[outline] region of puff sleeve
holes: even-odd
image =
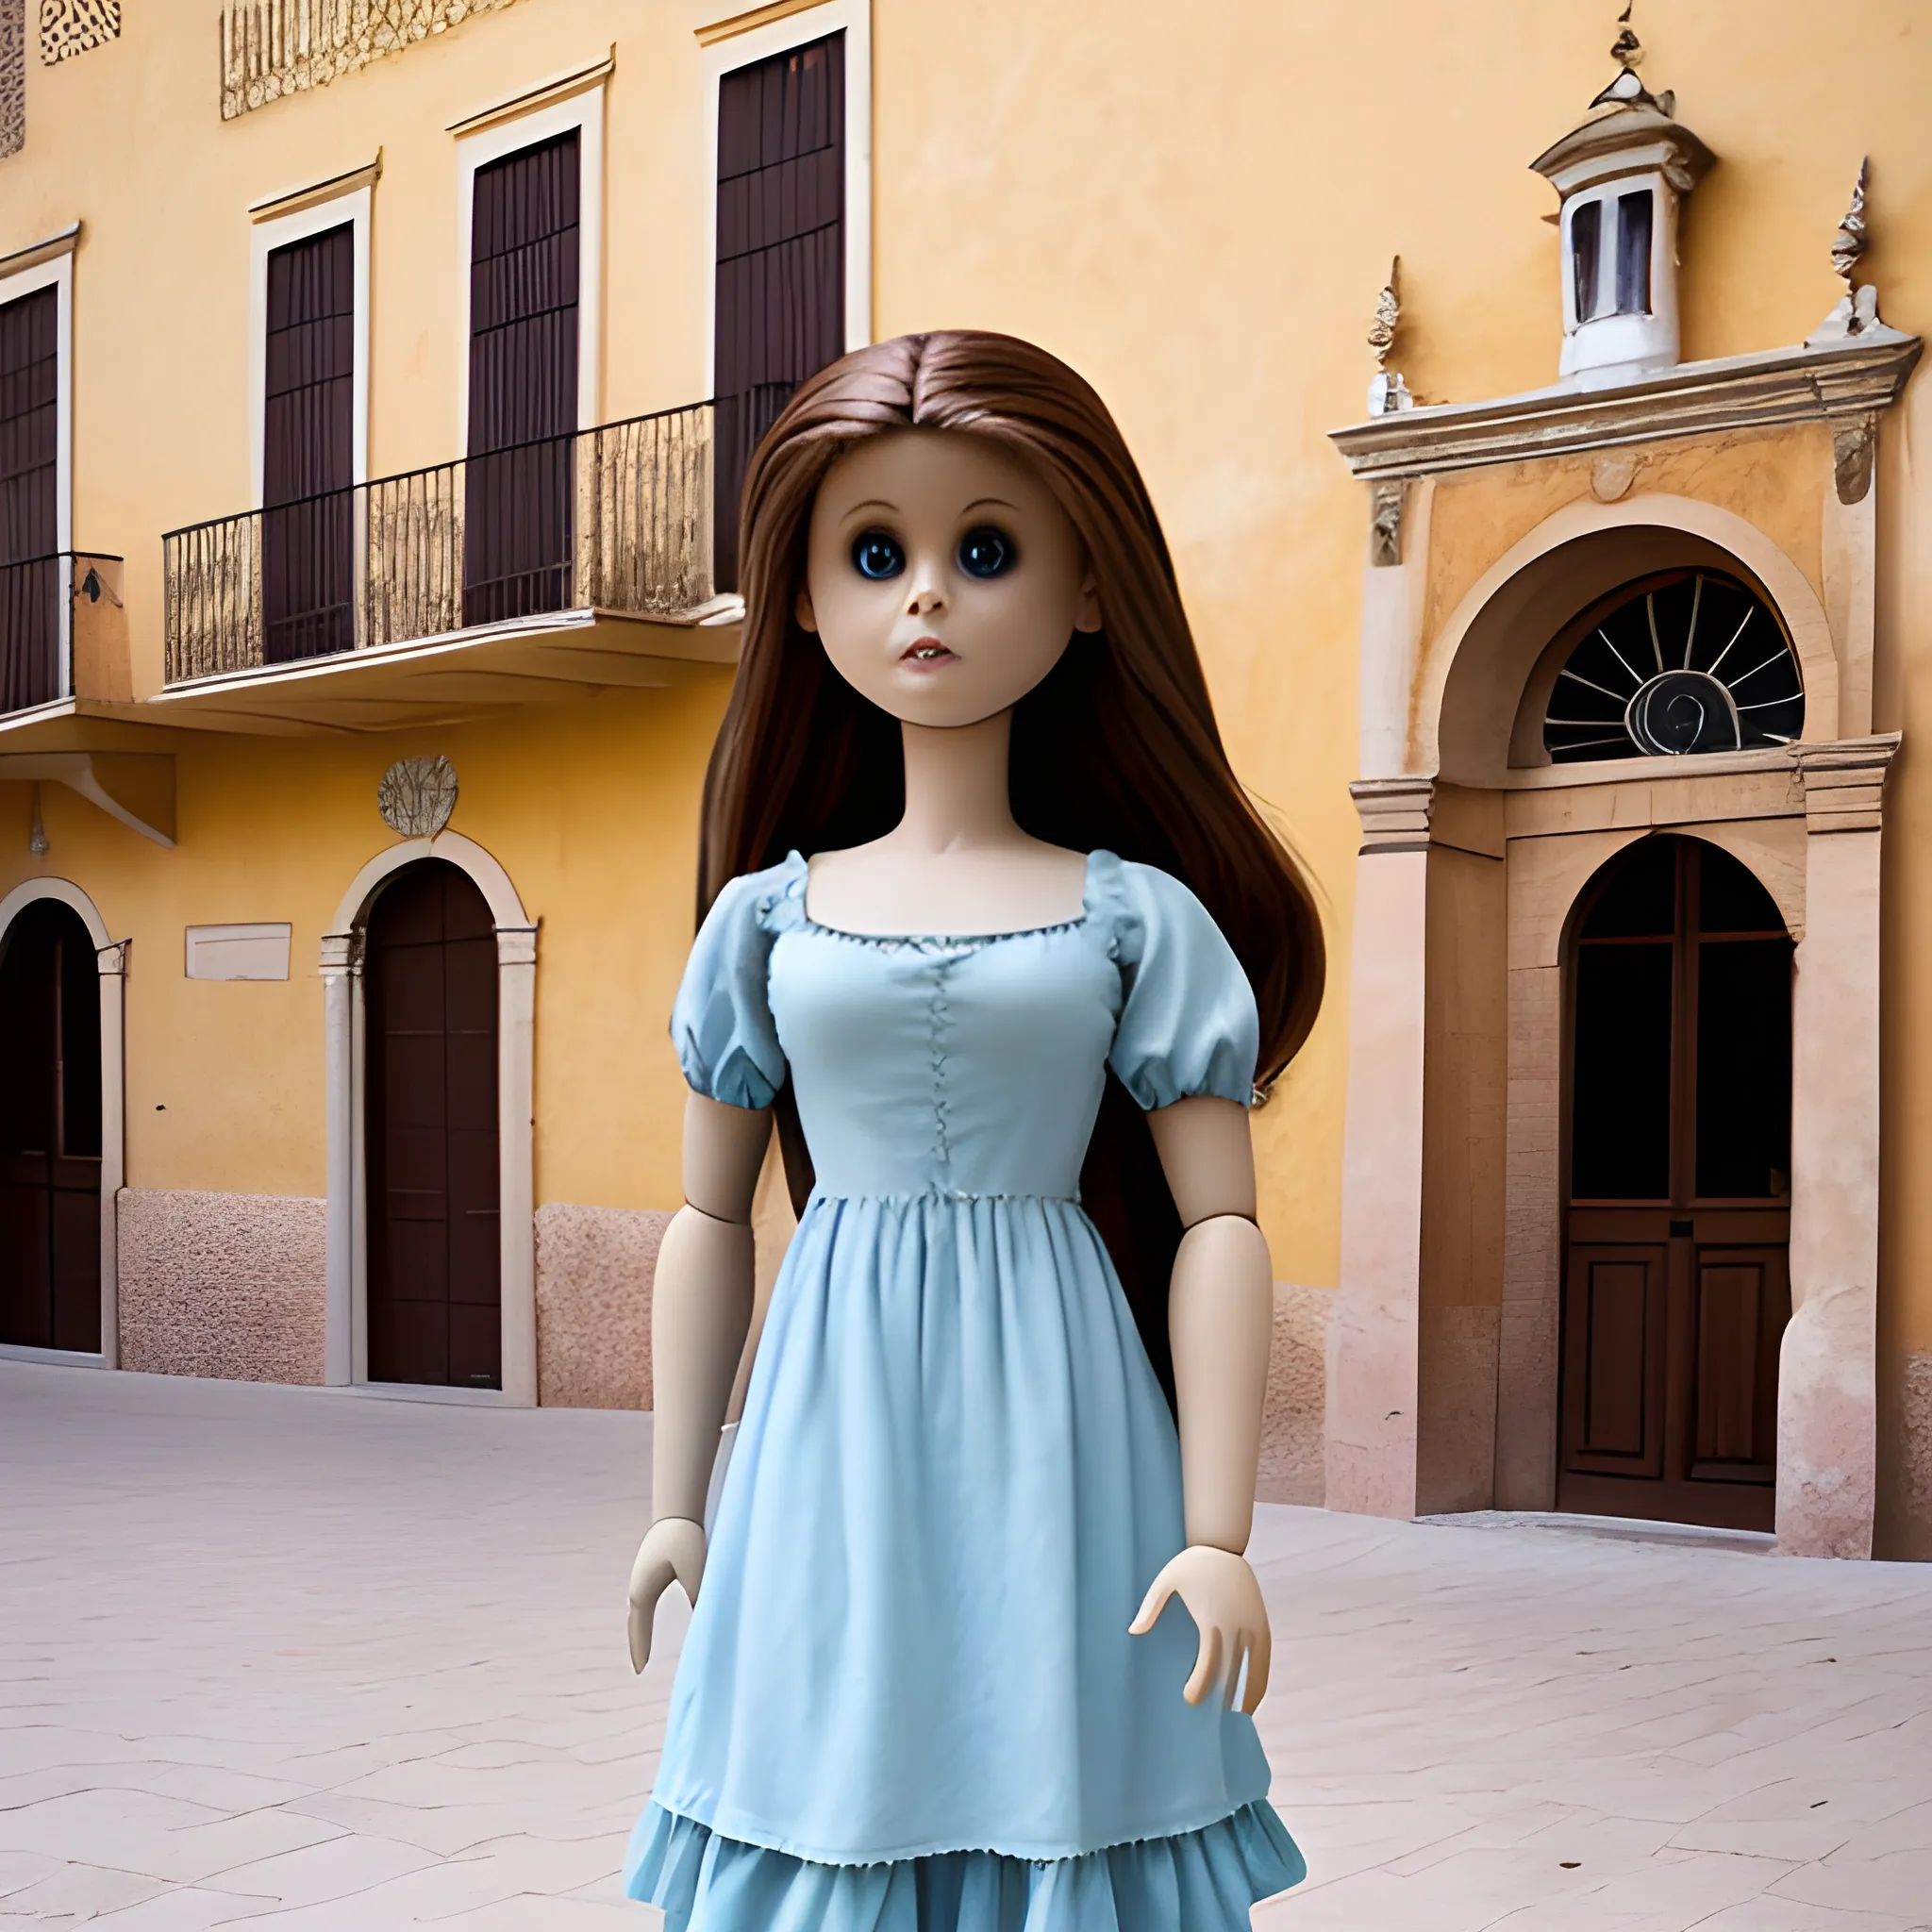
[[[764,874],[748,874],[730,881],[715,900],[694,941],[673,1011],[671,1032],[686,1080],[694,1092],[724,1104],[755,1110],[769,1107],[786,1079],[787,1066],[768,1001],[768,973],[772,938],[763,917],[772,900],[771,880]]]
[[[1205,907],[1184,884],[1156,867],[1120,861],[1114,954],[1122,974],[1123,1001],[1108,1063],[1142,1109],[1155,1110],[1188,1096],[1211,1095],[1249,1104],[1258,1051],[1258,1017],[1253,991],[1238,958]]]

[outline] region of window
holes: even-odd
[[[1799,665],[1776,615],[1766,602],[1739,579],[1714,571],[1677,569],[1624,585],[1587,615],[1553,688],[1543,721],[1543,743],[1554,762],[1731,751],[1790,743],[1803,733],[1804,693]]]
[[[346,223],[271,250],[267,261],[262,447],[262,575],[264,662],[286,662],[351,648],[354,642],[352,521],[355,398],[355,258],[353,226]]]
[[[1639,314],[1650,312],[1650,273],[1653,195],[1649,189],[1619,196],[1616,288],[1616,314]]]

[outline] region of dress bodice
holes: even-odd
[[[692,1089],[732,1106],[768,1106],[789,1075],[824,1196],[1074,1197],[1109,1064],[1143,1108],[1207,1092],[1247,1103],[1258,1030],[1252,991],[1226,941],[1189,889],[1159,870],[1097,852],[1089,857],[1082,916],[1060,924],[983,937],[874,938],[816,924],[804,909],[808,865],[799,856],[728,885],[705,921],[677,1002],[673,1031]]]

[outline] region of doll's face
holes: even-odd
[[[836,463],[818,489],[809,528],[806,584],[798,593],[798,622],[817,634],[832,665],[858,691],[904,722],[941,728],[971,724],[1008,709],[1038,685],[1062,655],[1074,631],[1100,629],[1097,591],[1072,522],[1032,465],[980,438],[958,432],[908,428],[870,439]]]

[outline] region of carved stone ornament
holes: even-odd
[[[43,65],[51,65],[118,39],[122,31],[121,0],[41,0],[39,22],[40,58]]]
[[[449,759],[440,755],[432,757],[410,757],[394,762],[384,774],[378,786],[377,804],[382,819],[402,837],[434,837],[447,825],[458,798],[458,777]]]
[[[1398,481],[1379,481],[1372,486],[1371,560],[1374,567],[1399,566],[1402,561],[1402,523],[1404,505],[1404,485]]]
[[[1834,478],[1838,497],[1841,504],[1852,505],[1862,502],[1870,491],[1877,425],[1875,416],[1864,416],[1834,425]]]

